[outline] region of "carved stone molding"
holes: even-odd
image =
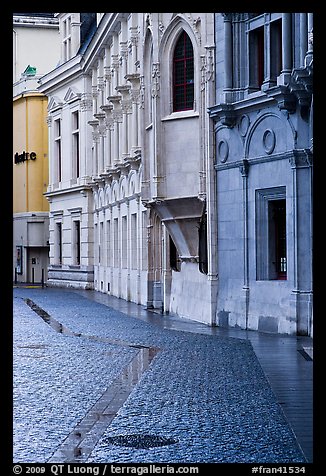
[[[239,121],[239,132],[242,137],[245,137],[248,131],[250,124],[250,119],[248,115],[247,114],[243,114],[245,115],[242,115]]]
[[[293,155],[289,158],[289,162],[292,168],[304,168],[311,167],[312,165],[312,156],[313,158],[312,152],[308,149],[302,149],[300,150],[296,149],[292,151]]]
[[[274,131],[270,129],[266,129],[263,134],[262,140],[264,149],[265,151],[268,155],[270,154],[274,151],[276,143],[276,138],[275,133]]]
[[[229,146],[228,142],[224,139],[220,140],[217,146],[217,154],[219,158],[220,162],[224,163],[227,161],[229,154]]]
[[[210,107],[209,110],[210,117],[216,122],[221,122],[222,124],[232,128],[235,126],[237,119],[237,115],[232,104],[227,104],[223,103],[225,104],[220,104],[216,106]]]
[[[122,99],[121,95],[115,95],[113,96],[108,96],[107,99],[109,101],[113,104],[112,118],[114,122],[122,123],[122,118],[121,99]]]
[[[250,167],[249,161],[247,159],[243,159],[242,163],[239,165],[239,169],[242,176],[243,177],[248,177],[249,169],[249,165]]]
[[[152,81],[151,94],[153,98],[155,98],[159,96],[160,86],[160,64],[158,63],[153,63],[152,66]]]
[[[268,89],[265,92],[268,97],[271,97],[277,101],[278,106],[280,110],[285,110],[291,114],[296,111],[296,99],[294,95],[287,86],[279,85],[280,86],[275,86]]]

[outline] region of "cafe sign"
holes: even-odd
[[[35,160],[36,158],[36,154],[35,152],[31,152],[29,153],[24,151],[20,154],[17,152],[15,153],[14,158],[14,163],[17,164],[24,162],[27,160]]]

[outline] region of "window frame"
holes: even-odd
[[[277,84],[277,79],[280,75],[282,71],[282,13],[264,13],[247,20],[248,49],[248,93],[260,91]],[[263,39],[259,33],[263,31]],[[263,64],[260,63],[263,57]],[[258,43],[262,40],[262,45]],[[263,77],[261,80],[261,74]]]
[[[55,165],[55,178],[54,182],[58,182],[58,183],[62,181],[62,138],[61,133],[62,125],[62,121],[61,117],[58,117],[54,119],[54,131]]]
[[[81,222],[80,218],[76,219],[73,219],[73,264],[76,265],[80,266],[81,262]]]
[[[72,145],[71,143],[72,149],[72,178],[76,179],[80,177],[80,118],[79,109],[72,111],[71,116],[71,125]],[[77,117],[77,122],[76,120]]]
[[[273,226],[271,218],[272,202],[283,200],[285,201],[285,226],[286,234],[285,238],[286,260],[286,266],[288,269],[287,232],[287,219],[286,208],[287,204],[286,195],[286,186],[255,190],[255,197],[256,215],[255,219],[256,229],[256,281],[286,281],[288,278],[287,273],[282,275],[277,274],[276,261],[276,253],[275,230],[273,232]]]
[[[54,255],[55,260],[55,264],[61,266],[63,263],[63,226],[62,221],[56,221],[55,224],[55,257]]]
[[[195,100],[195,62],[194,47],[191,39],[187,32],[183,28],[177,37],[173,48],[172,61],[172,112],[175,113],[175,112],[190,111],[194,110]],[[186,50],[186,47],[185,43],[187,38],[191,46],[192,55],[187,57],[184,50],[184,55],[180,58],[176,58],[176,49],[182,37],[184,42],[183,48]],[[177,63],[183,63],[183,76],[186,81],[179,83],[176,84],[176,78],[175,67]],[[183,86],[183,98],[182,102],[183,106],[180,107],[176,105],[176,89]],[[187,79],[186,75],[187,61],[192,60],[192,69],[193,71],[191,79]],[[187,94],[190,87],[192,91],[192,103],[191,107],[187,107]]]
[[[66,18],[62,20],[63,32],[63,37],[62,41],[63,47],[63,60],[64,62],[68,61],[71,57],[71,40],[72,36],[71,31],[71,26],[72,20],[71,16],[67,16]]]

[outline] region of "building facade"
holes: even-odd
[[[29,13],[16,13],[13,17],[13,171],[13,277],[18,282],[40,282],[47,279],[47,270],[49,262],[49,239],[48,202],[44,196],[48,183],[48,131],[46,122],[47,112],[47,97],[38,91],[38,79],[50,69],[55,66],[59,58],[58,21],[54,19],[53,14]]]
[[[61,65],[42,78],[40,88],[49,98],[48,116],[50,144],[50,182],[46,195],[50,203],[50,263],[48,284],[91,288],[148,306],[194,318],[200,314],[208,324],[216,317],[211,305],[216,278],[200,271],[198,251],[199,237],[198,226],[207,209],[207,194],[212,193],[213,148],[208,138],[213,133],[209,128],[208,105],[213,104],[214,86],[214,14],[124,13],[86,14],[58,14],[62,42]]]
[[[216,70],[217,102],[210,110],[210,116],[214,121],[216,152],[215,168],[216,175],[218,231],[217,256],[219,283],[216,316],[218,326],[234,326],[271,332],[312,335],[312,160],[313,152],[312,121],[313,35],[312,13],[228,13],[216,16]]]
[[[50,176],[46,196],[50,205],[50,265],[48,269],[48,284],[95,290],[211,325],[238,327],[273,332],[312,335],[312,14],[295,13],[58,13],[61,47],[61,64],[40,79],[39,91],[48,97]]]

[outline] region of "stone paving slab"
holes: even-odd
[[[69,290],[53,289],[28,289],[16,288],[14,294],[14,462],[47,462],[68,436],[134,358],[139,349],[130,345],[154,347],[159,350],[148,368],[143,373],[109,425],[89,443],[91,451],[86,462],[167,463],[215,462],[234,463],[298,463],[306,461],[275,397],[249,341],[228,337],[214,336],[162,329],[85,298]],[[64,335],[54,331],[24,302],[27,297],[65,326],[82,337]],[[153,444],[160,437],[176,441],[165,446],[140,448],[112,444],[119,435],[128,438],[152,436]],[[105,338],[115,341],[122,344],[108,343]],[[87,336],[99,338],[91,340]]]

